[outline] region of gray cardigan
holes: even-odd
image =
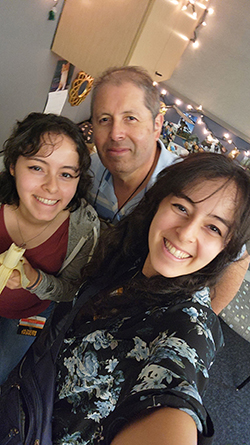
[[[79,281],[81,277],[81,268],[89,261],[92,254],[99,235],[100,228],[100,224],[96,211],[83,199],[80,208],[70,214],[67,251],[64,263],[56,276],[47,274],[40,270],[43,279],[35,289],[30,291],[42,300],[65,301],[72,301],[79,286]]]

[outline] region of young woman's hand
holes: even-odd
[[[23,259],[23,265],[25,274],[28,279],[30,283],[29,283],[28,287],[32,287],[34,283],[36,283],[37,280],[40,274],[38,273],[36,269],[33,268],[25,257]],[[9,289],[18,289],[22,288],[21,279],[21,275],[19,271],[15,269],[14,269],[6,285]],[[36,286],[40,283],[41,279],[37,282]]]

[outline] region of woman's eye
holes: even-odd
[[[63,172],[65,173],[62,173],[62,177],[65,178],[74,178],[77,176],[74,176],[71,174],[67,172]]]
[[[221,236],[222,236],[221,230],[217,227],[214,225],[210,225],[209,227],[212,232],[217,233]]]
[[[42,168],[39,166],[29,166],[28,168],[31,170],[38,171],[42,171]]]
[[[187,213],[187,210],[183,205],[179,204],[173,204],[173,206],[179,210],[179,211],[183,213]]]

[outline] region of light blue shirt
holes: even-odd
[[[99,216],[99,217],[114,223],[122,219],[126,215],[130,213],[134,207],[138,204],[145,194],[146,192],[155,182],[159,173],[166,167],[173,164],[179,157],[167,150],[162,141],[158,139],[158,146],[160,146],[161,152],[156,167],[145,188],[143,189],[137,194],[118,212],[118,205],[117,198],[114,191],[112,175],[103,165],[97,153],[93,153],[91,156],[91,164],[90,171],[94,174],[93,184],[88,196],[88,200],[96,210]]]

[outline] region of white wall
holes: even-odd
[[[47,98],[47,96],[59,57],[50,50],[57,23],[63,4],[63,0],[59,0],[57,7],[56,21],[48,21],[48,13],[54,4],[54,0],[1,0],[0,7],[0,111],[0,148],[8,136],[16,120],[21,120],[31,111],[43,112]],[[79,107],[71,107],[70,103],[65,104],[62,114],[77,122],[89,118],[89,96]]]

